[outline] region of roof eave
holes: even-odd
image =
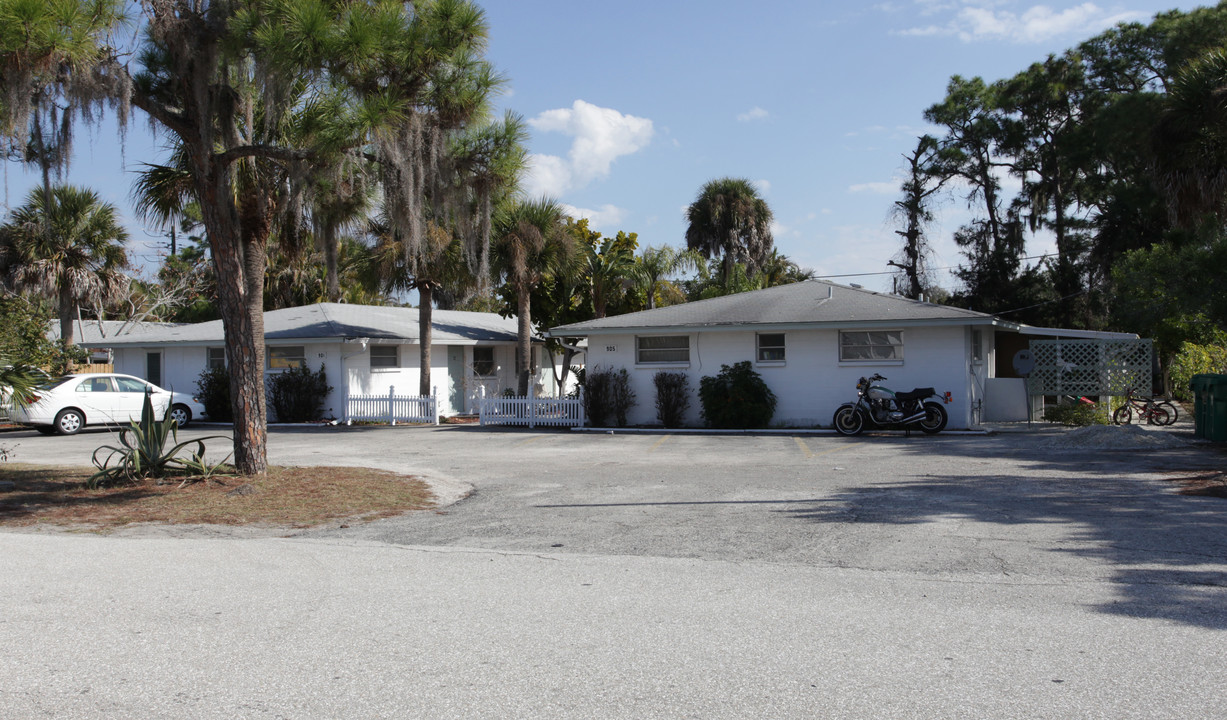
[[[1018,325],[987,315],[981,317],[958,317],[923,319],[889,319],[778,323],[727,323],[696,325],[672,325],[628,326],[607,328],[569,329],[565,326],[551,329],[546,333],[548,337],[581,337],[646,333],[693,333],[750,330],[762,332],[800,330],[838,329],[873,327],[917,327],[977,325],[982,326],[995,326],[1014,330]]]

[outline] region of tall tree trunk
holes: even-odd
[[[60,326],[60,333],[61,341],[67,346],[75,345],[75,335],[73,322],[75,306],[67,278],[61,280],[58,290],[58,318]]]
[[[243,243],[237,212],[232,201],[228,200],[230,189],[230,173],[215,171],[211,174],[213,182],[205,184],[201,205],[213,259],[216,264],[218,303],[226,341],[232,415],[234,419],[234,464],[239,473],[245,475],[261,475],[267,471],[267,421],[264,376],[263,287],[264,250],[259,243]]]
[[[58,288],[58,316],[60,327],[61,344],[67,350],[75,344],[74,318],[75,304],[67,278],[62,279]],[[73,373],[75,364],[70,353],[66,352],[64,356],[65,365],[65,373]]]
[[[531,318],[530,314],[531,300],[531,288],[523,287],[517,290],[517,339],[516,362],[518,393],[521,397],[527,397],[531,370]]]
[[[327,298],[329,302],[335,303],[340,301],[341,295],[338,266],[339,246],[336,235],[336,230],[330,223],[325,223],[321,230],[326,269]]]
[[[420,301],[419,314],[420,370],[420,380],[419,395],[424,396],[431,395],[431,356],[432,336],[433,288],[428,284],[423,284],[418,288]]]

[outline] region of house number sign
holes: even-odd
[[[616,352],[616,346],[612,345],[608,345],[607,347],[606,345],[606,352]]]

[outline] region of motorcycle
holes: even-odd
[[[875,383],[888,379],[877,373],[868,378],[863,377],[857,382],[858,400],[840,405],[835,413],[833,423],[836,431],[843,435],[852,436],[858,435],[866,429],[909,429],[917,427],[927,434],[936,434],[946,427],[948,417],[943,404],[929,398],[940,398],[947,404],[953,401],[948,391],[942,399],[933,388],[916,388],[909,392],[895,392]]]

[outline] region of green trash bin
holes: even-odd
[[[1194,376],[1190,384],[1194,394],[1195,404],[1195,437],[1203,438],[1214,442],[1227,442],[1227,375],[1215,375],[1204,374]]]
[[[1209,420],[1206,439],[1217,442],[1227,442],[1227,375],[1216,375],[1212,377],[1208,391],[1210,401]]]
[[[1198,374],[1191,377],[1190,388],[1194,402],[1194,437],[1204,439],[1206,430],[1207,421],[1208,399],[1206,395],[1210,375]]]

